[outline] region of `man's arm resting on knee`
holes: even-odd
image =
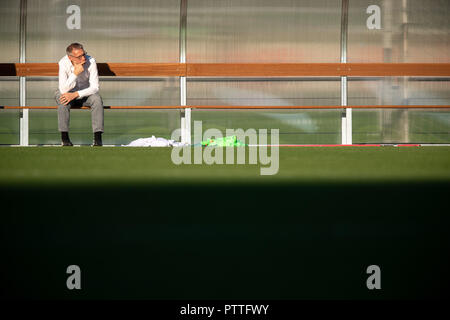
[[[79,97],[79,96],[78,92],[66,92],[68,93],[61,94],[60,98],[60,102],[64,105],[66,105],[71,101]]]

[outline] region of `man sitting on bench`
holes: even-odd
[[[86,54],[82,45],[78,43],[71,43],[66,50],[66,54],[59,62],[59,90],[57,90],[55,96],[58,106],[58,128],[61,133],[62,146],[74,146],[70,140],[69,135],[70,107],[78,106],[91,106],[91,111],[92,127],[94,135],[93,146],[102,146],[102,134],[104,130],[104,116],[103,103],[101,97],[98,92],[99,90],[99,83],[97,66],[94,58]]]

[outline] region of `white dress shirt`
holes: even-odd
[[[74,73],[74,67],[67,55],[59,61],[59,90],[61,94],[69,92],[78,92],[79,96],[78,99],[89,96],[98,92],[99,88],[99,82],[97,66],[94,58],[90,56],[86,55],[86,61],[83,66],[85,70],[77,76]]]

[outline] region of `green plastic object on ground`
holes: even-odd
[[[233,135],[234,136],[222,137],[224,138],[211,139],[200,142],[202,146],[214,146],[229,147],[242,146],[246,146],[246,144],[242,142],[237,139],[237,136]]]

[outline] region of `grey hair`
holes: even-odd
[[[84,51],[83,45],[79,43],[74,43],[70,44],[66,49],[66,53],[68,54],[71,54],[74,48],[75,49],[82,49]]]

